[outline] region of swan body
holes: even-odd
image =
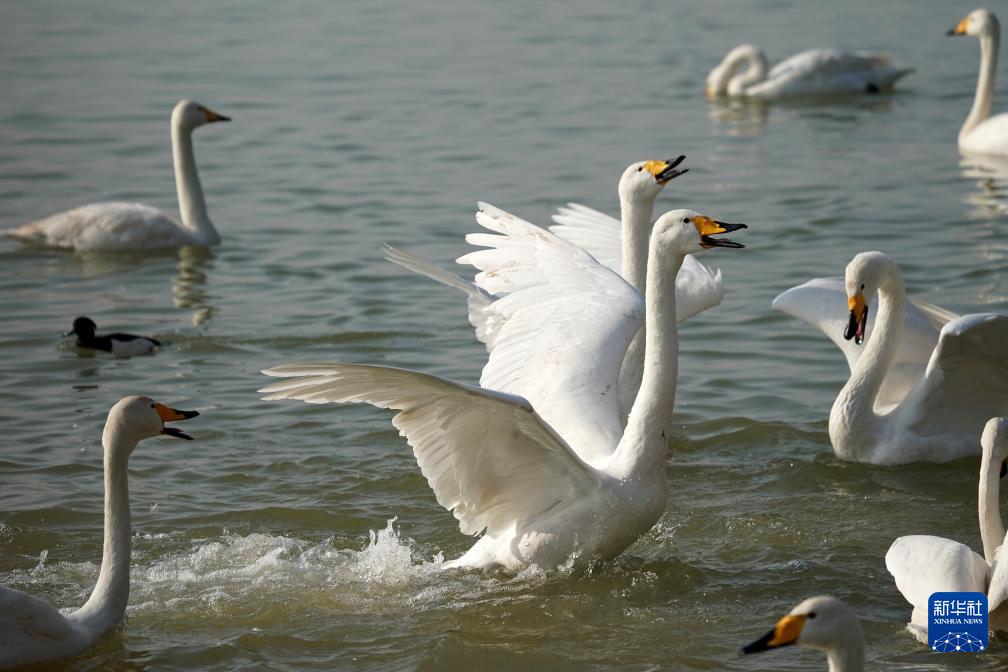
[[[791,56],[769,70],[764,51],[752,45],[745,44],[734,48],[707,76],[707,95],[711,97],[723,95],[767,100],[794,96],[834,95],[891,92],[897,80],[913,70],[893,68],[888,57],[880,54],[868,54],[836,49],[810,49]]]
[[[77,335],[77,347],[106,351],[118,357],[131,357],[150,353],[162,344],[157,340],[152,338],[123,333],[114,333],[103,335],[95,335],[97,325],[88,317],[79,317],[74,320],[73,327],[64,336]]]
[[[176,184],[181,218],[180,222],[158,209],[140,203],[112,202],[89,204],[2,232],[6,235],[28,245],[82,251],[113,251],[181,247],[185,245],[208,246],[219,244],[220,238],[208,216],[195,162],[191,137],[194,130],[207,123],[231,121],[229,117],[221,115],[192,101],[183,100],[176,105],[171,116],[171,135]]]
[[[889,257],[879,252],[866,252],[855,256],[846,269],[845,290],[850,316],[842,336],[864,350],[851,366],[851,376],[835,401],[830,413],[829,434],[836,454],[843,459],[878,464],[900,464],[918,461],[944,462],[976,453],[982,423],[1008,405],[1008,317],[994,314],[976,314],[950,319],[940,328],[936,342],[919,377],[920,353],[926,351],[929,337],[921,321],[946,319],[952,315],[938,308],[914,308],[915,315],[909,310],[900,270]],[[833,339],[840,326],[836,320],[830,326],[825,315],[842,315],[842,304],[823,304],[814,309],[819,317],[812,322],[829,325]],[[877,315],[870,339],[867,333],[868,314],[877,294]],[[894,377],[885,389],[884,399],[880,396],[895,362]],[[908,320],[918,326],[904,332]]]
[[[789,614],[778,621],[773,629],[761,638],[744,647],[741,651],[747,655],[794,644],[826,652],[829,672],[862,672],[864,665],[863,631],[855,612],[845,602],[830,596],[817,596],[805,600],[793,608]]]
[[[550,408],[553,417],[565,412],[577,414],[580,436],[600,444],[615,437],[602,459],[591,465],[530,399],[504,391],[461,384],[419,372],[376,366],[345,364],[288,364],[263,371],[268,375],[292,378],[262,387],[267,399],[300,399],[309,403],[362,402],[398,411],[392,422],[409,441],[422,471],[441,505],[454,513],[463,534],[484,534],[465,554],[445,566],[481,568],[499,566],[512,571],[531,565],[550,568],[573,560],[578,566],[615,556],[652,526],[664,512],[667,498],[664,422],[674,404],[678,349],[675,321],[675,276],[685,256],[711,246],[741,247],[710,235],[725,232],[708,219],[685,209],[663,214],[651,233],[645,299],[621,278],[582,250],[574,261],[569,256],[524,258],[524,267],[507,266],[508,236],[534,226],[517,218],[497,217],[490,221],[501,234],[476,262],[487,273],[510,276],[511,292],[493,304],[509,318],[486,367],[515,363],[519,369],[537,365],[555,372],[551,389],[540,391],[561,400]],[[585,385],[614,387],[626,349],[644,318],[646,373],[624,432],[618,420],[615,395],[593,394]],[[567,365],[557,360],[557,338],[565,338],[564,349],[585,367]],[[578,339],[570,339],[572,320],[584,327]],[[588,272],[597,283],[581,283],[580,275]],[[530,276],[534,283],[521,285],[522,276]],[[548,274],[549,285],[539,281]]]
[[[973,11],[965,17],[952,29],[948,31],[948,35],[968,35],[977,37],[980,41],[981,55],[979,74],[973,105],[959,132],[958,143],[961,150],[975,153],[1008,156],[1008,113],[991,116],[994,93],[1000,36],[1000,28],[998,18],[987,9],[981,8]]]
[[[606,267],[619,274],[640,293],[644,293],[649,236],[654,201],[667,182],[685,172],[677,168],[685,157],[667,161],[641,161],[628,166],[621,177],[618,189],[621,206],[621,221],[576,203],[564,208],[553,218],[557,225],[550,228],[551,232],[587,251]],[[492,291],[386,244],[386,258],[408,269],[463,291],[467,296],[470,322],[474,327],[478,339],[486,345],[488,352],[493,352],[498,334],[506,323],[506,318],[490,306],[511,291],[501,283],[496,283]],[[676,279],[676,318],[679,322],[721,303],[724,295],[722,274],[687,256]],[[633,341],[625,357],[619,388],[621,416],[624,422],[638,390],[643,371],[643,335],[642,331]],[[480,203],[482,217],[490,218],[503,211]],[[562,249],[574,253],[577,247],[566,245]],[[533,246],[526,246],[528,254],[537,254]],[[591,275],[584,275],[583,281],[592,282]],[[521,395],[524,390],[511,390]]]
[[[121,400],[110,410],[103,434],[105,497],[103,553],[98,581],[87,602],[80,608],[65,615],[46,601],[20,591],[0,587],[0,668],[10,667],[72,656],[86,650],[103,634],[116,627],[122,620],[129,597],[130,549],[131,527],[126,463],[139,440],[163,434],[184,439],[192,438],[174,428],[165,428],[164,422],[186,419],[199,414],[193,411],[176,411],[145,397],[128,397]]]
[[[991,419],[986,423],[981,439],[982,453],[978,497],[978,514],[984,553],[982,557],[961,543],[935,536],[917,535],[900,537],[891,546],[886,555],[886,567],[893,576],[899,590],[913,607],[911,620],[907,628],[921,643],[928,644],[928,599],[933,592],[979,592],[988,595],[989,627],[991,631],[1008,629],[1008,540],[1000,512],[998,482],[1008,471],[1008,421],[1000,417]]]

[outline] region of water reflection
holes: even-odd
[[[755,137],[761,134],[766,124],[770,106],[765,101],[740,98],[730,98],[722,97],[709,100],[707,107],[708,117],[720,133],[732,137]]]
[[[972,217],[982,219],[991,219],[1008,213],[1008,157],[969,153],[960,151],[960,170],[963,177],[975,181],[977,190],[963,194],[963,202],[970,207],[968,214]]]
[[[172,295],[175,308],[195,308],[191,320],[193,326],[199,326],[213,317],[214,309],[210,302],[212,297],[206,292],[207,275],[206,271],[211,263],[215,259],[214,254],[209,248],[186,246],[179,250],[178,272],[172,279]]]

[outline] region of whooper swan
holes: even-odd
[[[979,38],[981,51],[980,68],[973,105],[959,132],[958,145],[963,151],[1004,156],[1008,156],[1008,112],[991,117],[994,93],[1000,34],[999,22],[995,15],[986,9],[981,8],[973,11],[959,22],[956,27],[948,31],[948,35],[971,35]]]

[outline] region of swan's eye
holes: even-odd
[[[682,222],[688,224],[690,223],[690,219],[688,217],[684,217],[682,220]]]
[[[641,172],[643,169],[643,165],[638,167],[638,172]]]
[[[157,408],[156,407],[155,403],[153,403],[149,406],[153,409]]]
[[[861,290],[863,291],[865,288],[865,284],[862,283],[860,287]]]
[[[806,616],[810,619],[812,619],[816,618],[816,614],[815,612],[811,612]]]

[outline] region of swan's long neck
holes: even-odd
[[[841,644],[827,651],[828,668],[829,672],[862,672],[864,668],[863,635],[860,628],[853,632],[847,633]]]
[[[878,291],[878,312],[871,337],[864,346],[864,351],[853,370],[849,379],[835,401],[830,415],[829,432],[834,447],[840,456],[846,458],[859,456],[858,450],[869,450],[874,447],[876,430],[873,426],[878,420],[874,407],[874,403],[895,353],[905,318],[905,289],[898,271],[894,268]]]
[[[627,282],[644,296],[646,288],[651,217],[653,213],[654,200],[644,197],[636,197],[631,194],[620,194],[621,209],[622,263],[622,275]],[[621,417],[625,417],[632,406],[642,379],[644,362],[644,330],[640,330],[633,339],[624,358],[617,388],[618,400]]]
[[[631,480],[659,473],[664,484],[664,462],[666,451],[665,422],[673,414],[678,366],[678,338],[675,317],[676,312],[675,279],[684,260],[684,254],[669,250],[667,246],[653,243],[647,260],[645,306],[643,375],[639,391],[630,411],[625,432],[615,452],[612,472],[619,478]]]
[[[999,497],[1000,463],[992,462],[990,452],[985,450],[983,455],[979,481],[978,504],[979,522],[984,551],[984,557],[988,565],[992,564],[998,547],[1004,542],[1006,531],[999,508]]]
[[[203,193],[196,166],[192,142],[192,128],[173,121],[171,130],[172,138],[172,147],[175,178],[181,219],[183,226],[192,231],[199,244],[214,245],[220,242],[219,235],[209,219]]]
[[[960,143],[978,125],[989,117],[991,113],[993,100],[999,44],[999,26],[995,23],[989,32],[980,35],[980,46],[981,52],[980,67],[974,101],[971,109],[959,133]]]
[[[127,457],[135,442],[122,437],[114,424],[109,421],[103,434],[104,460],[104,533],[102,561],[97,582],[87,602],[73,614],[74,619],[96,635],[113,628],[123,619],[129,596],[131,544],[131,520],[129,502]]]
[[[765,81],[768,73],[768,66],[766,58],[762,51],[754,48],[748,48],[737,51],[730,63],[730,72],[727,90],[729,94],[738,95],[745,93],[748,88]],[[749,66],[739,75],[732,74],[743,64]]]

